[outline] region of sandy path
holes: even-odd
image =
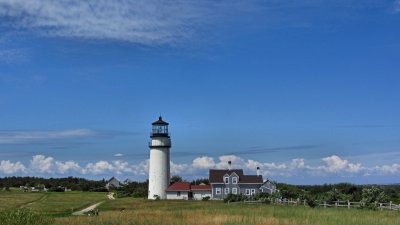
[[[99,202],[92,205],[79,211],[72,213],[72,215],[84,215],[85,213],[95,209],[96,208],[101,204],[105,202],[103,201],[101,202]]]
[[[114,195],[114,193],[111,193],[107,195],[108,199],[113,200],[115,200]]]

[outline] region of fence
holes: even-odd
[[[365,206],[365,202],[361,202],[339,201],[327,202],[325,201],[321,201],[317,203],[318,206],[326,208],[349,208],[347,209],[354,208],[360,208]],[[271,199],[271,203],[273,204],[282,205],[295,205],[293,206],[302,205],[307,206],[307,202],[306,200],[294,199]],[[389,203],[381,203],[375,202],[374,205],[377,208],[381,210],[400,210],[400,204],[393,204],[391,200]],[[261,204],[265,202],[263,201],[244,201],[244,203],[249,204]]]

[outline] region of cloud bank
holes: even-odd
[[[355,162],[351,162],[336,155],[333,155],[322,158],[317,165],[308,164],[304,158],[297,158],[293,159],[289,162],[262,162],[251,159],[246,159],[233,155],[224,155],[217,158],[206,156],[194,158],[191,163],[181,163],[171,162],[171,174],[186,177],[208,177],[208,169],[227,169],[227,161],[232,161],[232,168],[240,168],[251,174],[256,172],[256,167],[259,167],[265,179],[274,176],[283,176],[288,177],[307,174],[307,176],[316,177],[336,176],[337,177],[347,177],[379,175],[380,176],[400,174],[400,164],[395,163],[387,165],[382,165],[367,167]],[[0,161],[0,174],[9,175],[32,175],[36,176],[43,175],[80,175],[84,176],[89,175],[100,175],[113,176],[117,175],[146,177],[148,173],[149,160],[145,160],[135,164],[130,163],[121,159],[109,161],[105,160],[100,160],[96,162],[90,162],[86,164],[81,164],[73,160],[63,161],[57,160],[51,156],[39,155],[34,155],[28,164],[24,164],[19,161],[15,162],[8,160],[4,160]]]

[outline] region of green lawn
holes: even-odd
[[[15,189],[11,190],[13,191],[0,191],[0,211],[2,211],[8,209],[17,208],[25,206],[25,205],[38,200],[44,196],[44,193],[25,193],[19,190]]]
[[[0,192],[0,211],[21,207],[28,208],[55,218],[54,224],[65,225],[100,225],[104,224],[111,225],[141,225],[160,224],[189,225],[193,224],[208,225],[221,225],[225,224],[246,225],[262,225],[266,224],[277,225],[377,225],[383,224],[388,225],[400,225],[400,211],[379,211],[355,209],[318,208],[314,209],[302,206],[253,205],[239,204],[226,204],[221,201],[151,201],[143,199],[123,198],[112,200],[105,200],[106,193],[84,192],[50,193],[25,193],[17,191]],[[99,208],[100,213],[99,217],[71,216],[71,212],[101,201],[105,201]]]
[[[0,203],[2,203],[0,207],[0,211],[15,208],[26,208],[41,212],[53,216],[61,216],[70,215],[72,212],[98,202],[106,200],[106,193],[98,192],[51,192],[43,193],[45,192],[35,193],[25,193],[18,191],[12,191],[10,192],[0,192]]]
[[[100,212],[100,216],[96,217],[67,217],[56,219],[57,224],[75,225],[94,224],[107,224],[111,225],[116,224],[133,224],[137,225],[154,224],[174,224],[178,225],[199,224],[205,224],[209,225],[213,224],[258,225],[270,224],[303,225],[377,225],[381,224],[390,225],[400,225],[400,212],[396,211],[378,211],[355,209],[318,208],[314,209],[302,206],[251,205],[241,204],[232,204],[228,205],[220,201],[150,201],[141,199],[123,198],[112,201],[107,201],[99,207]]]

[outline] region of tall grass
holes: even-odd
[[[54,220],[51,218],[49,218],[44,215],[43,214],[26,209],[16,209],[18,210],[13,210],[1,212],[0,215],[0,225],[50,225],[54,224]]]
[[[381,224],[390,225],[400,225],[400,212],[390,211],[378,211],[354,209],[328,209],[320,208],[314,209],[302,206],[247,205],[243,204],[233,204],[229,205],[213,201],[208,202],[198,201],[150,201],[129,198],[106,202],[100,209],[100,215],[97,217],[65,217],[56,219],[56,224],[75,225],[85,225],[83,224],[98,225],[161,225],[198,225],[262,225],[266,224],[275,225],[377,225]]]

